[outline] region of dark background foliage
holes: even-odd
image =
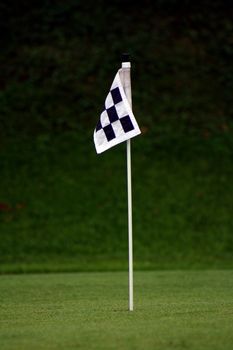
[[[233,81],[233,30],[231,1],[187,1],[164,0],[136,2],[132,1],[73,1],[24,1],[3,1],[0,6],[1,55],[0,60],[0,158],[1,172],[0,195],[0,272],[105,269],[127,269],[127,216],[124,145],[120,145],[98,157],[95,153],[92,135],[113,77],[120,66],[122,52],[130,52],[132,64],[133,109],[143,134],[133,141],[134,243],[136,268],[188,268],[232,267],[233,259],[232,213],[233,143],[232,101]]]
[[[1,5],[1,29],[2,37],[0,66],[1,70],[1,92],[0,117],[2,134],[49,132],[86,127],[94,123],[113,74],[120,64],[122,52],[127,51],[131,54],[133,69],[133,87],[134,107],[141,121],[147,129],[153,127],[154,123],[171,124],[175,121],[187,129],[196,129],[208,135],[212,129],[227,131],[233,114],[231,100],[233,84],[232,71],[232,7],[230,1],[146,1],[137,4],[131,1],[114,1],[110,3],[102,0],[92,1],[35,1],[7,2]]]

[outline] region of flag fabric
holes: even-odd
[[[122,142],[127,140],[140,134],[141,132],[138,125],[124,91],[121,79],[120,74],[122,70],[120,69],[117,73],[115,77],[105,101],[104,109],[101,115],[94,132],[94,142],[97,153],[101,153],[114,146]]]

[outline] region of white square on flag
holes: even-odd
[[[122,142],[127,140],[140,134],[141,132],[134,116],[132,110],[125,93],[123,87],[120,76],[122,69],[120,69],[117,73],[115,77],[105,101],[105,108],[101,114],[94,133],[94,140],[96,151],[97,153],[101,153],[114,146]]]

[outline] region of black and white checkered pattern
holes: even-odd
[[[119,73],[117,73],[110,90],[105,101],[104,109],[97,124],[94,134],[94,139],[97,153],[101,153],[106,150],[117,144],[135,136],[139,134],[140,132],[139,128],[136,121],[126,97],[121,83]]]

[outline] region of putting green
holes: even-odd
[[[48,274],[6,275],[0,277],[0,334],[1,350],[74,349],[164,349],[232,350],[233,338],[233,271],[229,270],[216,271],[157,271],[135,272],[135,312],[128,312],[128,284],[126,272]]]

